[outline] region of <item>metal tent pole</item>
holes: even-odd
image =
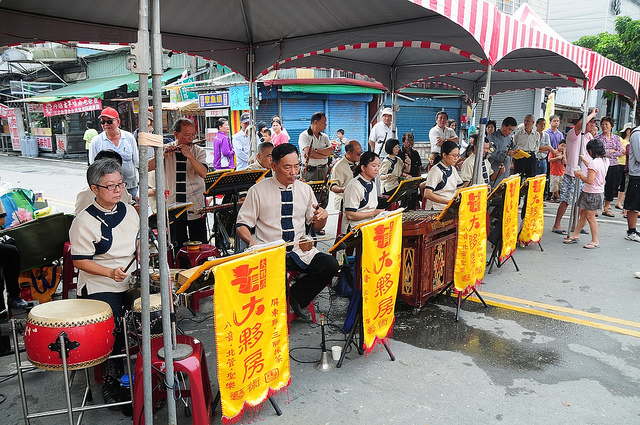
[[[176,401],[174,397],[174,375],[173,352],[175,337],[172,324],[174,317],[172,313],[172,295],[169,280],[169,268],[167,258],[167,239],[165,230],[167,227],[165,194],[165,176],[163,148],[154,148],[155,154],[156,185],[158,244],[162,313],[165,371],[165,384],[167,388],[167,407],[168,425],[177,425],[176,412]],[[160,0],[153,0],[152,4],[151,23],[152,69],[152,93],[154,120],[156,124],[155,131],[158,132],[162,122],[161,76],[162,72],[162,44],[160,30]],[[149,410],[145,417],[151,416],[153,411]],[[143,311],[143,315],[149,314]]]
[[[488,65],[487,72],[486,83],[482,93],[482,114],[479,123],[478,130],[478,134],[475,153],[476,152],[474,164],[472,181],[476,184],[484,184],[482,177],[482,171],[483,151],[485,136],[485,130],[488,119],[489,108],[490,86],[492,69],[492,65]]]
[[[144,392],[144,411],[153,412],[152,395],[152,383],[150,349],[150,332],[149,267],[149,254],[148,193],[148,149],[145,145],[139,148],[139,196],[140,234],[140,276],[142,319],[142,335],[143,375],[137,378],[142,381]],[[150,58],[149,53],[149,27],[148,0],[139,0],[139,19],[138,42],[135,46],[136,66],[132,67],[139,76],[139,131],[147,131],[146,127],[148,122],[148,78]],[[147,414],[145,423],[149,425],[153,424],[153,414]],[[133,384],[133,376],[129,379]]]
[[[396,69],[391,69],[391,90],[392,112],[392,118],[391,129],[395,139],[400,139],[397,132],[397,120],[398,100],[398,96],[396,92]]]
[[[252,133],[250,130],[250,142],[249,157],[254,159],[257,152],[257,141],[259,137],[257,133],[256,110],[257,112],[256,81],[253,74],[254,72],[254,47],[250,45],[247,55],[249,74],[249,92],[250,124],[254,130]]]
[[[583,113],[582,124],[579,148],[579,155],[584,154],[583,149],[585,134],[587,126],[587,120],[589,108],[589,97],[590,91],[588,87],[588,80],[585,78],[584,89],[584,94]],[[578,180],[575,180],[574,189],[570,211],[568,233],[574,230],[577,223],[578,209],[576,204],[580,193],[580,185]],[[577,165],[580,166],[582,162],[579,156]]]

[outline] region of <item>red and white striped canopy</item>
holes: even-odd
[[[213,3],[208,0],[191,0],[187,2],[160,0],[162,42],[165,49],[202,56],[228,66],[249,79],[256,79],[270,69],[295,66],[344,69],[370,76],[394,91],[413,81],[454,73],[472,96],[483,84],[483,74],[489,64],[501,71],[499,79],[492,78],[492,87],[499,91],[532,83],[536,87],[579,84],[575,81],[587,80],[590,86],[618,91],[634,98],[639,82],[637,74],[524,22],[520,22],[499,12],[496,7],[483,0],[271,0]],[[110,2],[78,2],[74,0],[1,0],[0,5],[0,45],[54,41],[76,41],[114,43],[131,43],[137,41],[138,1],[114,0]]]

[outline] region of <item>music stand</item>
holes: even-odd
[[[439,221],[447,221],[453,219],[459,215],[459,209],[461,201],[461,191],[466,189],[464,188],[458,190],[454,196],[449,202],[437,219]],[[455,318],[456,322],[459,321],[462,303],[466,301],[471,295],[475,294],[486,308],[488,307],[486,303],[474,286],[471,291],[464,298],[459,292],[456,303],[456,314]],[[433,299],[434,303],[445,291],[453,302],[453,297],[451,294],[451,288],[455,284],[455,277],[443,287]]]
[[[363,356],[364,352],[364,332],[362,306],[363,302],[362,297],[362,282],[361,273],[356,272],[356,294],[351,298],[350,303],[355,302],[358,304],[357,311],[354,324],[349,333],[346,341],[343,347],[340,358],[336,365],[336,369],[341,367],[347,352],[347,348],[353,343],[356,347],[358,354]],[[356,262],[355,266],[357,271],[361,271],[362,243],[362,235],[359,229],[363,226],[381,219],[379,216],[368,221],[359,224],[350,231],[333,246],[329,249],[329,253],[352,246],[356,246]],[[395,356],[385,340],[381,341],[392,361],[395,361]],[[359,336],[356,339],[356,330]],[[361,343],[358,344],[358,338]]]
[[[168,225],[172,224],[172,223],[194,205],[194,203],[174,203],[168,206],[167,205],[168,221]],[[148,219],[149,221],[149,228],[157,228],[157,213],[153,213],[155,214],[150,215]]]
[[[399,202],[418,190],[420,184],[424,179],[421,177],[415,177],[401,181],[399,185],[389,199],[380,198],[377,207],[379,209],[386,209],[390,207],[394,202]]]
[[[219,177],[211,176],[211,183],[206,190],[205,196],[213,196],[215,201],[215,197],[219,195],[230,195],[233,199],[233,212],[237,217],[238,209],[238,203],[239,193],[247,190],[261,179],[267,174],[269,170],[244,170],[240,171],[224,171]],[[228,248],[230,248],[229,240],[229,236],[224,228],[214,214],[214,237],[216,240],[216,245],[225,255],[229,255]],[[234,236],[235,238],[235,229],[233,229]],[[235,246],[238,246],[237,240]],[[208,175],[217,173],[209,173]]]

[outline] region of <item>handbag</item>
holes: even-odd
[[[11,190],[0,197],[1,200],[7,215],[5,221],[4,227],[9,228],[28,221],[33,220],[34,216],[35,206],[34,208],[35,198],[33,191],[17,188]]]

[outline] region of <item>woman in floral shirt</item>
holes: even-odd
[[[618,173],[618,157],[623,154],[621,139],[616,135],[611,132],[615,121],[610,117],[605,117],[601,119],[601,126],[602,132],[597,138],[603,143],[607,157],[609,161],[609,167],[606,175],[604,195],[605,199],[603,211],[602,215],[609,217],[615,217],[614,213],[609,210],[617,190],[617,183],[619,182]]]

